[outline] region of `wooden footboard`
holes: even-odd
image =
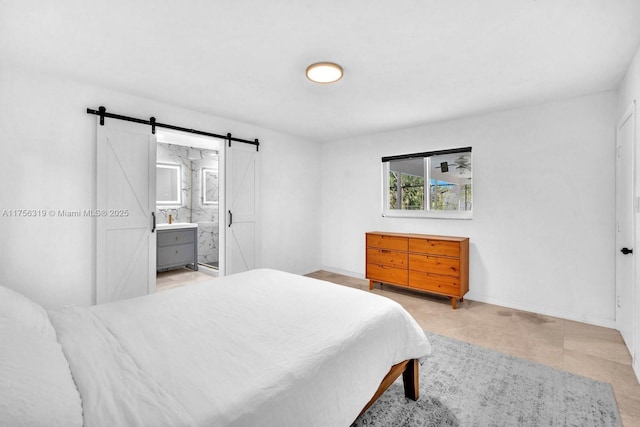
[[[378,399],[391,384],[402,374],[404,386],[405,396],[415,401],[419,398],[419,364],[417,359],[409,359],[392,366],[389,372],[383,379],[379,387],[370,401],[365,406],[362,410],[359,415],[361,415]]]

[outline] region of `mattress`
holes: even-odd
[[[90,307],[75,307],[48,313],[81,396],[84,426],[349,426],[371,398],[391,366],[404,360],[423,358],[431,352],[429,342],[415,320],[396,302],[371,293],[310,278],[268,269],[258,269],[143,297]]]

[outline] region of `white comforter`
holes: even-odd
[[[306,426],[335,427],[348,426],[370,399],[391,366],[409,358],[420,358],[430,353],[430,346],[421,328],[399,304],[377,295],[283,272],[261,269],[148,296],[89,308],[73,308],[49,313],[82,398],[85,426]]]

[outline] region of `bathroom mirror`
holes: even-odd
[[[218,170],[210,168],[202,168],[202,184],[203,204],[207,205],[218,204]]]
[[[157,196],[156,205],[181,205],[181,166],[176,164],[158,163],[156,169],[156,180]]]

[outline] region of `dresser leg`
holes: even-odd
[[[373,290],[373,286],[374,284],[373,280],[370,280],[369,283],[369,290]]]
[[[452,309],[456,310],[455,309],[457,308],[457,299],[455,297],[451,297],[451,301]]]

